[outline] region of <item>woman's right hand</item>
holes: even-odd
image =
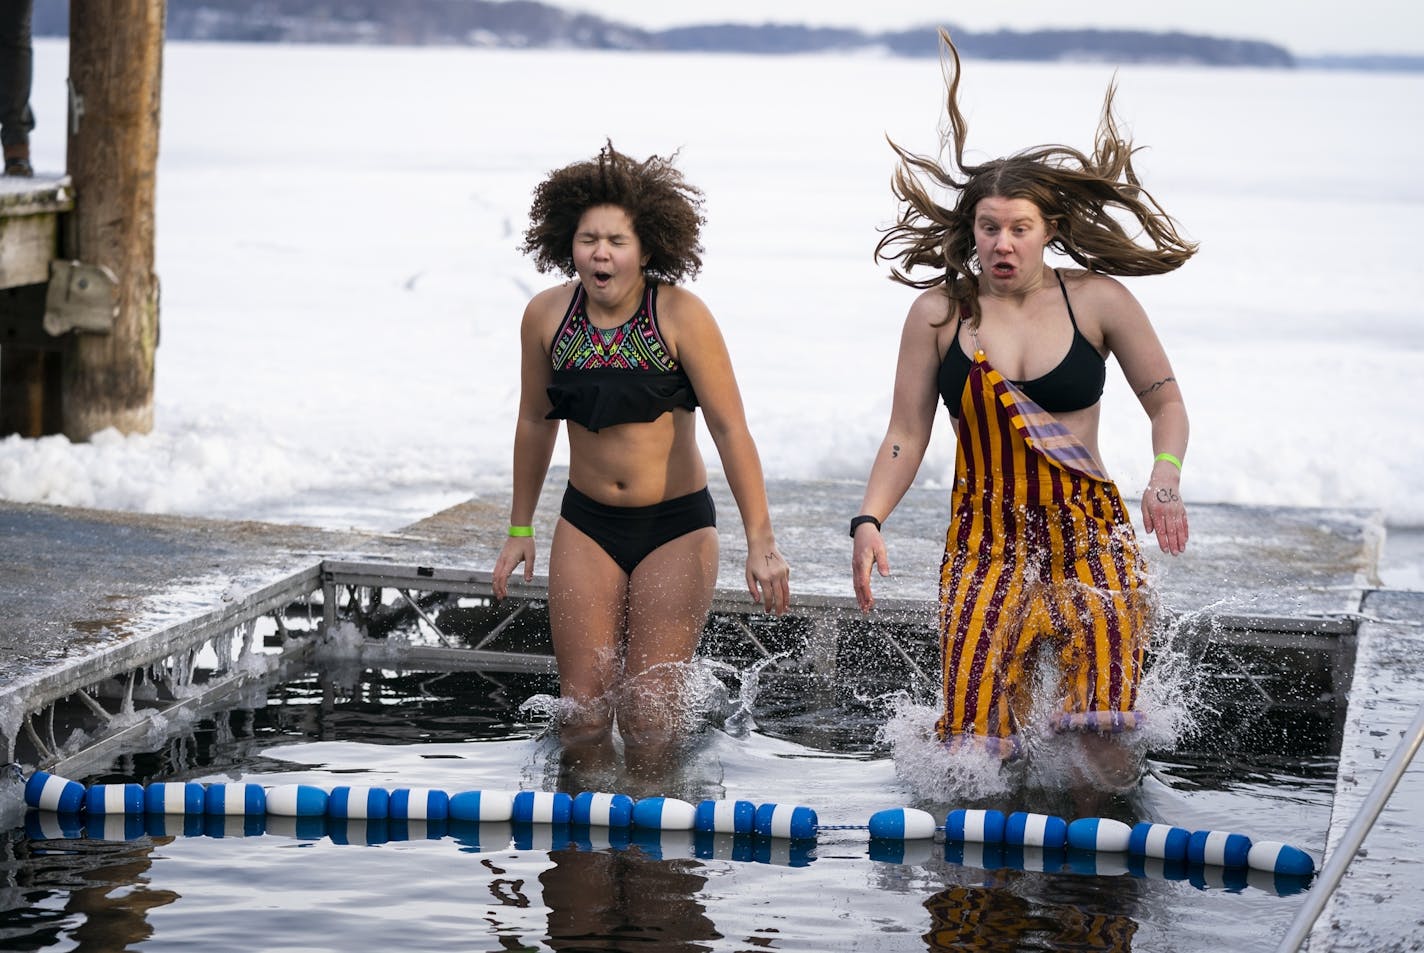
[[[881,577],[888,577],[890,573],[887,550],[880,530],[872,523],[864,523],[857,527],[853,540],[852,568],[854,589],[859,607],[862,612],[869,612],[875,602],[871,588],[871,567],[873,563]]]
[[[508,537],[496,561],[492,574],[492,588],[494,597],[499,600],[506,598],[508,590],[508,581],[518,566],[523,563],[525,567],[524,578],[525,583],[532,583],[536,550],[533,536],[529,537]]]

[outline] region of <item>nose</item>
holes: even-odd
[[[994,247],[996,251],[1006,251],[1011,250],[1012,244],[1008,231],[1001,231],[995,236]]]

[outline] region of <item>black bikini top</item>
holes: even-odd
[[[1062,278],[1055,269],[1054,274],[1060,286],[1074,332],[1070,348],[1058,365],[1046,374],[1031,381],[1011,381],[1041,408],[1052,413],[1070,412],[1093,406],[1101,399],[1106,379],[1106,360],[1079,330]],[[937,373],[938,390],[952,417],[958,416],[962,395],[972,363],[958,342],[958,325],[956,334]]]
[[[586,296],[581,284],[577,286],[551,346],[552,379],[546,391],[553,406],[546,419],[568,419],[594,432],[604,427],[651,421],[676,408],[691,410],[698,406],[697,396],[684,369],[669,353],[656,325],[656,283],[650,281],[637,312],[623,324],[613,329],[600,329],[589,322],[586,310]]]

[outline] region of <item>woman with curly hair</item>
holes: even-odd
[[[1126,508],[1103,465],[1097,442],[1108,354],[1114,355],[1150,420],[1154,464],[1141,503],[1143,526],[1168,554],[1182,553],[1189,526],[1179,488],[1189,429],[1182,394],[1165,352],[1142,306],[1114,276],[1160,275],[1181,266],[1196,250],[1139,182],[1132,165],[1133,146],[1119,134],[1108,89],[1092,155],[1064,146],[1043,146],[979,164],[964,162],[966,124],[957,102],[960,62],[949,36],[945,32],[949,165],[893,147],[901,161],[892,185],[903,211],[877,244],[876,259],[893,261],[892,278],[923,291],[910,307],[902,332],[889,425],[868,478],[860,514],[851,521],[853,586],[862,611],[872,608],[871,567],[890,572],[881,526],[912,484],[930,439],[938,398],[944,401],[957,432],[951,517],[941,569],[940,616],[944,703],[936,734],[949,748],[970,744],[1009,760],[1023,753],[1037,662],[1050,658],[1059,668],[1051,729],[1076,732],[1089,755],[1123,784],[1136,780],[1136,765],[1113,735],[1138,726],[1137,693],[1151,616],[1143,564]],[[1052,268],[1044,258],[1049,248],[1072,259],[1080,268]],[[954,195],[953,207],[941,207],[930,194],[931,186]],[[906,273],[919,266],[933,272],[916,280]]]
[[[635,161],[607,144],[595,158],[554,170],[536,189],[523,248],[542,271],[558,271],[572,279],[533,296],[522,319],[521,396],[515,435],[510,534],[493,568],[493,594],[504,599],[509,577],[522,562],[526,581],[532,579],[536,548],[531,524],[562,419],[568,422],[569,476],[549,555],[549,612],[562,696],[570,703],[559,728],[566,764],[606,765],[613,752],[612,728],[616,722],[630,772],[656,769],[679,739],[680,685],[709,611],[719,566],[714,507],[696,437],[695,409],[700,406],[746,530],[746,583],[752,598],[779,615],[787,609],[789,568],[776,546],[760,464],[724,340],[706,304],[675,282],[696,276],[701,267],[702,194],[664,157]]]

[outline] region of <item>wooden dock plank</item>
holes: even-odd
[[[0,177],[0,289],[43,283],[48,280],[50,264],[59,251],[58,236],[59,214],[73,208],[73,195],[68,176],[26,178]]]

